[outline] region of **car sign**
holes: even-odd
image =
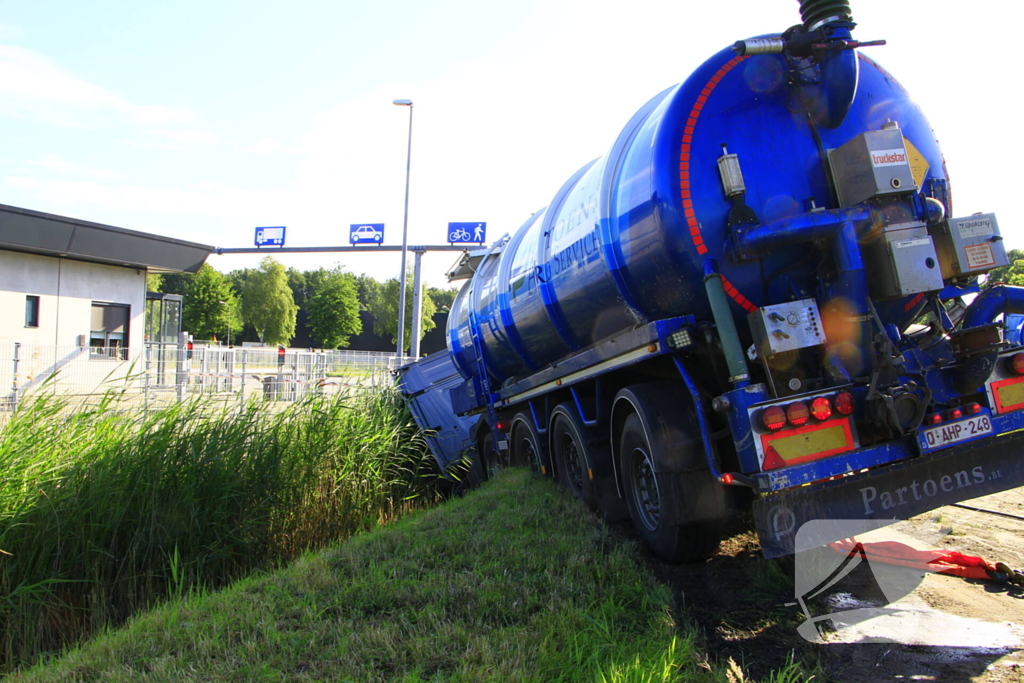
[[[383,242],[384,230],[384,223],[379,224],[350,224],[350,244],[380,244]]]

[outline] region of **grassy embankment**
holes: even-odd
[[[58,399],[40,398],[12,416],[0,430],[0,672],[56,650],[167,597],[180,596],[194,587],[217,587],[257,570],[277,567],[308,549],[327,545],[391,518],[430,485],[417,470],[427,462],[425,448],[399,398],[390,390],[330,398],[315,398],[270,415],[254,402],[242,410],[220,411],[203,402],[180,403],[147,415],[107,399],[101,406],[73,411]]]
[[[639,565],[633,547],[621,541],[576,501],[547,481],[524,470],[508,470],[477,491],[317,554],[308,554],[284,570],[242,581],[219,593],[186,597],[133,619],[127,628],[104,635],[58,661],[16,677],[20,681],[360,681],[570,682],[743,681],[737,666],[710,666],[695,645],[697,635],[690,625],[672,623],[670,592]],[[793,666],[771,681],[802,681]]]

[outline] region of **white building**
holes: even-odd
[[[22,387],[41,381],[55,372],[84,360],[93,362],[91,376],[115,369],[101,361],[130,361],[145,346],[146,272],[196,272],[214,247],[0,204],[0,312],[0,347],[18,345],[19,352],[9,354],[22,365],[14,374],[15,392],[20,378]],[[0,382],[7,372],[4,366],[7,352],[0,352]],[[0,396],[6,393],[6,387],[0,385]]]

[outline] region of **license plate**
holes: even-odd
[[[918,433],[918,443],[922,452],[933,451],[988,435],[993,432],[991,417],[987,412],[975,416],[925,429]]]

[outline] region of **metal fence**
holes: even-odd
[[[296,401],[313,392],[330,392],[342,387],[370,383],[377,377],[409,360],[389,353],[349,351],[317,351],[286,350],[281,354],[277,348],[234,348],[198,345],[188,350],[184,345],[147,343],[142,350],[96,347],[63,347],[30,345],[13,342],[0,342],[0,411],[8,412],[33,397],[58,395],[80,403],[113,395],[150,407],[200,396],[222,401],[243,403],[254,396],[269,401]]]

